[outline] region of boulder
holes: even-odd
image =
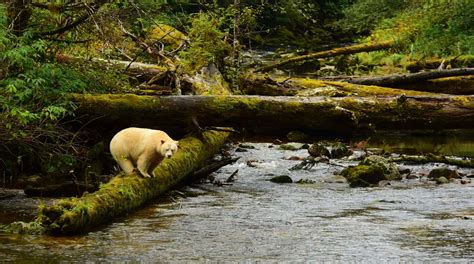
[[[396,164],[391,162],[384,158],[379,156],[372,155],[366,158],[356,166],[351,167],[344,169],[340,174],[345,177],[349,183],[351,187],[365,187],[377,185],[381,181],[399,180],[401,177]]]
[[[457,171],[446,168],[436,168],[432,170],[431,170],[428,176],[428,178],[433,179],[435,180],[439,178],[444,177],[448,180],[453,179],[457,179],[461,178]]]
[[[335,142],[331,147],[331,152],[330,150],[331,156],[330,154],[331,158],[341,158],[347,156],[349,156],[353,154],[353,151],[347,147],[348,146],[340,142]]]
[[[293,183],[293,182],[292,178],[287,175],[282,175],[280,176],[276,176],[270,179],[271,182],[278,183]]]
[[[330,157],[330,152],[323,144],[318,142],[319,143],[312,144],[308,149],[309,154],[314,157],[318,157],[323,156]]]

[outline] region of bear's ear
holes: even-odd
[[[164,144],[165,142],[165,140],[161,140],[161,144]]]
[[[179,147],[179,141],[175,141],[177,147]]]

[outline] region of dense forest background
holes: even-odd
[[[267,51],[300,54],[357,43],[393,41],[397,44],[392,49],[370,53],[337,57],[331,63],[337,67],[331,74],[366,75],[405,72],[404,63],[437,58],[448,58],[474,54],[474,0],[357,0],[315,1],[305,0],[161,1],[143,0],[129,1],[61,1],[9,0],[0,5],[0,170],[5,183],[20,175],[39,172],[52,178],[67,175],[72,171],[83,174],[98,157],[94,149],[100,136],[82,128],[88,125],[78,121],[74,113],[76,106],[69,98],[70,93],[124,93],[136,91],[142,81],[125,73],[124,69],[96,59],[144,62],[172,70],[167,79],[170,86],[176,85],[174,81],[185,75],[191,76],[210,64],[215,65],[234,93],[239,94],[240,76],[259,63],[249,55],[249,51]]]

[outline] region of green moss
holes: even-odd
[[[38,221],[27,222],[17,221],[18,222],[14,222],[7,225],[0,225],[0,233],[4,233],[25,234],[42,234],[46,231],[45,230],[41,223]]]
[[[371,186],[377,184],[380,180],[385,180],[384,173],[381,167],[376,166],[362,165],[351,167],[344,169],[340,174],[347,179],[351,187],[366,187]]]
[[[464,96],[455,96],[457,97],[453,97],[452,99],[454,102],[456,104],[463,107],[471,109],[474,109],[474,101],[472,97]]]
[[[356,166],[347,168],[342,171],[341,175],[347,179],[351,187],[365,187],[374,185],[383,180],[396,180],[401,178],[399,173],[398,168],[395,163],[390,162],[384,158],[379,156],[372,155],[366,158]]]

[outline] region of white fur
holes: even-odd
[[[110,143],[110,151],[113,157],[124,171],[128,174],[131,174],[136,166],[140,173],[145,177],[154,177],[153,171],[164,158],[170,158],[176,153],[178,146],[178,142],[169,137],[164,131],[142,128],[131,127],[122,130],[113,137]]]

